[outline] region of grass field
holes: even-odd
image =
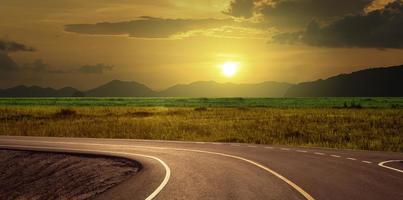
[[[163,107],[261,107],[284,108],[322,108],[349,107],[380,108],[403,108],[403,98],[0,98],[0,106],[65,106],[109,106],[152,107],[156,106]]]
[[[384,102],[379,99],[369,101],[372,103],[364,104],[365,100],[359,101],[355,98],[353,107],[349,102],[346,108],[332,108],[336,107],[344,107],[344,99],[338,99],[331,101],[336,103],[324,103],[320,106],[309,107],[307,102],[303,102],[296,106],[289,104],[290,100],[283,102],[276,100],[265,105],[278,105],[271,107],[250,107],[234,103],[232,107],[220,107],[217,102],[214,107],[209,107],[204,104],[191,104],[195,107],[140,107],[116,104],[112,106],[105,106],[98,102],[88,105],[98,105],[96,106],[88,106],[76,99],[54,100],[59,102],[51,106],[41,101],[30,99],[26,100],[3,100],[0,104],[0,135],[43,136],[120,138],[203,141],[290,145],[389,151],[403,152],[403,109],[401,109],[401,100],[391,99],[385,101],[393,108],[375,102]],[[103,102],[110,102],[110,100],[98,99]],[[186,105],[190,105],[191,99],[188,99]],[[251,100],[249,105],[257,105]],[[370,105],[376,108],[364,108]],[[159,100],[153,98],[152,103]],[[260,98],[256,102],[263,103]],[[313,99],[303,99],[309,102]],[[111,100],[116,103],[116,99]],[[134,105],[144,105],[138,103]],[[91,103],[88,99],[84,100]],[[288,105],[283,107],[279,105]]]

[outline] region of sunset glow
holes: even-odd
[[[61,0],[57,1],[1,0],[0,12],[0,89],[10,88],[20,85],[31,85],[56,88],[71,87],[86,91],[113,80],[124,80],[135,81],[146,85],[155,90],[161,90],[183,83],[202,81],[231,82],[237,84],[273,81],[293,84],[327,78],[334,75],[362,70],[374,66],[395,66],[403,63],[403,40],[401,36],[403,2],[394,0],[345,0],[341,1],[321,0],[310,1],[300,0],[157,0],[153,1],[137,0],[109,0],[89,1]],[[370,24],[371,21],[386,23]]]
[[[221,67],[222,73],[223,75],[230,78],[231,77],[235,76],[238,70],[239,64],[240,63],[230,61],[223,63]]]

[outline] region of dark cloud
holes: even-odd
[[[42,60],[40,59],[38,59],[31,63],[27,63],[23,65],[23,66],[19,69],[28,71],[27,70],[38,73],[45,73],[58,74],[71,73],[71,71],[56,70],[51,68],[49,65]]]
[[[3,73],[3,75],[5,71],[15,71],[20,70],[18,64],[7,54],[20,51],[34,51],[34,49],[23,44],[17,42],[4,40],[0,39],[0,69]]]
[[[73,73],[94,74],[101,74],[114,68],[114,66],[110,65],[101,64],[89,65],[85,65],[75,70],[60,70],[51,68],[47,63],[40,59],[38,59],[31,63],[24,64],[20,69],[22,70],[35,72],[37,73],[41,73],[62,74]]]
[[[262,15],[266,23],[281,29],[293,29],[302,28],[312,20],[314,19],[322,21],[329,21],[350,14],[362,13],[366,7],[370,6],[374,0],[233,0],[230,4],[228,9],[223,13],[236,17],[251,18],[254,14],[254,13]]]
[[[0,72],[4,73],[6,71],[13,71],[18,70],[18,66],[13,59],[6,54],[0,52]]]
[[[65,26],[65,31],[83,34],[115,35],[129,35],[130,37],[145,38],[168,38],[177,34],[184,33],[195,30],[210,28],[216,28],[229,25],[233,25],[235,22],[230,19],[171,19],[157,18],[144,16],[131,21],[111,23],[107,22],[92,24],[71,24]]]
[[[371,4],[373,0],[277,0],[270,4],[265,4],[261,7],[259,12],[261,12],[267,21],[269,23],[277,27],[282,28],[300,28],[306,26],[310,21],[315,20],[323,21],[327,22],[344,16],[350,14],[354,14],[363,12],[365,8]]]
[[[314,46],[337,47],[359,47],[382,48],[403,48],[403,1],[399,0],[386,5],[384,9],[374,11],[364,14],[349,15],[341,19],[324,26],[320,26],[318,22],[312,21],[307,27],[305,31],[286,33],[279,34],[273,38],[274,42],[281,43],[302,43]]]
[[[9,73],[18,74],[32,73],[45,74],[64,74],[73,73],[96,74],[101,74],[114,68],[114,66],[110,65],[101,64],[91,65],[84,65],[78,69],[72,70],[64,70],[54,69],[51,67],[41,59],[38,59],[30,63],[26,63],[21,65],[17,64],[6,52],[17,51],[19,48],[22,52],[26,47],[23,45],[8,45],[8,47],[3,49],[8,51],[0,51],[0,77],[5,78]]]
[[[253,2],[256,0],[233,0],[230,4],[229,8],[225,11],[224,12],[225,14],[230,15],[236,17],[250,18],[253,16],[255,7],[255,3]]]
[[[26,45],[17,42],[11,41],[1,40],[0,38],[0,51],[9,53],[21,51],[34,51],[34,48],[26,46]]]
[[[113,69],[115,67],[111,65],[99,64],[95,64],[97,65],[86,65],[82,66],[79,70],[79,72],[89,74],[101,74],[105,72],[105,71],[109,71]]]

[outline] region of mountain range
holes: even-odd
[[[37,86],[29,86],[31,87],[20,85],[22,86],[18,86],[7,89],[0,89],[0,97],[70,97],[75,96],[75,95],[80,93],[80,91],[76,89],[71,87],[67,87],[60,89],[55,89],[48,87],[45,88]]]
[[[403,97],[403,65],[399,66],[379,68],[373,68],[359,71],[348,74],[341,74],[327,79],[301,83],[289,88],[284,97]]]
[[[143,84],[132,81],[126,81],[114,80],[110,82],[93,89],[86,91],[82,91],[72,88],[63,88],[59,90],[48,88],[44,88],[36,86],[29,87],[25,86],[19,86],[7,89],[0,90],[0,97],[85,97],[165,97],[280,97],[284,95],[288,88],[292,86],[292,84],[272,82],[266,82],[258,84],[239,84],[227,83],[223,84],[212,81],[200,81],[185,85],[179,84],[162,91],[155,91]]]
[[[212,81],[200,81],[189,84],[179,84],[162,91],[158,93],[159,96],[166,97],[279,97],[284,96],[286,92],[292,85],[288,83],[266,82],[255,84],[242,84],[226,83],[222,84]]]
[[[201,81],[188,84],[179,84],[161,91],[155,91],[143,84],[133,81],[125,81],[115,80],[88,91],[81,91],[74,88],[68,87],[60,89],[46,88],[35,86],[18,86],[7,89],[0,89],[0,97],[81,97],[85,96],[90,97],[387,97],[403,97],[403,65],[398,66],[379,68],[373,68],[359,71],[348,74],[342,74],[323,80],[294,84],[274,82],[266,82],[255,84],[249,84],[219,83],[212,81]]]

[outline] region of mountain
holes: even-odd
[[[403,97],[403,65],[399,66],[368,69],[347,74],[343,74],[329,78],[325,80],[319,80],[311,82],[307,82],[294,85],[286,83],[270,82],[265,82],[257,84],[241,84],[227,83],[223,84],[212,81],[201,81],[188,84],[179,84],[159,92],[154,91],[145,85],[132,81],[123,81],[115,80],[93,89],[86,91],[82,91],[69,87],[59,89],[47,88],[35,86],[19,86],[7,89],[0,89],[0,97],[80,97],[84,96],[93,97],[285,97],[386,97]]]
[[[123,81],[115,80],[106,84],[85,92],[85,95],[89,97],[151,97],[156,96],[156,92],[144,85],[133,81]]]
[[[228,83],[222,84],[212,81],[202,81],[189,84],[182,84],[176,85],[160,92],[159,92],[158,96],[171,97],[282,97],[291,85],[287,83],[267,82],[256,84],[238,84]]]
[[[84,96],[91,97],[171,97],[282,97],[291,85],[286,83],[267,82],[256,84],[236,84],[230,83],[222,84],[212,81],[202,81],[184,85],[176,85],[160,92],[156,92],[152,90],[145,85],[132,81],[123,81],[115,80],[106,84],[84,92],[78,90],[70,87],[63,88],[59,90],[48,88],[44,88],[36,86],[29,87],[25,86],[19,86],[3,90],[0,89],[0,97],[80,97]]]
[[[72,95],[80,91],[70,87],[63,88],[58,90],[51,88],[46,88],[35,86],[28,87],[26,86],[17,86],[12,88],[6,89],[0,89],[0,97],[71,97]]]
[[[343,74],[329,78],[325,80],[319,80],[311,82],[307,82],[298,84],[289,88],[285,96],[286,97],[403,97],[403,65],[398,66],[379,68],[373,68],[355,72],[348,74]]]

